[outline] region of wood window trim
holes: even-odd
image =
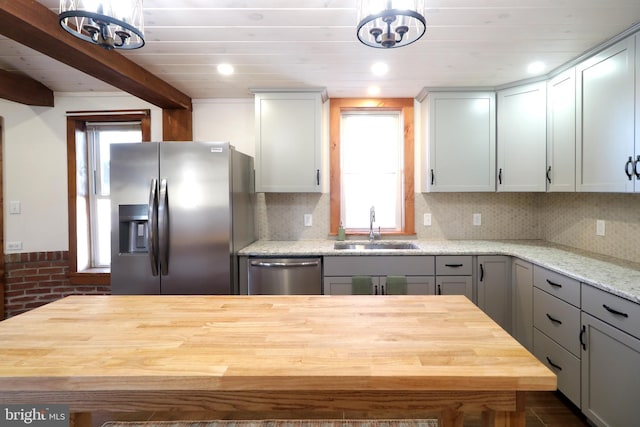
[[[341,198],[340,137],[341,133],[340,126],[342,113],[346,111],[401,111],[403,119],[404,147],[404,209],[403,230],[399,232],[382,233],[386,235],[398,235],[402,236],[415,235],[415,229],[414,194],[415,190],[414,181],[414,99],[404,98],[365,99],[357,98],[331,98],[330,103],[330,230],[329,235],[337,235],[340,222]],[[347,231],[349,235],[358,234],[351,232]]]
[[[107,111],[91,112],[87,111],[67,112],[67,130],[66,134],[67,146],[68,207],[69,251],[69,280],[71,284],[78,285],[110,285],[110,270],[103,268],[89,269],[79,272],[77,270],[77,257],[78,253],[77,242],[77,226],[76,203],[77,181],[76,158],[76,136],[78,132],[86,133],[86,122],[117,122],[141,120],[142,142],[149,142],[151,138],[151,117],[150,110],[123,110],[111,114]]]

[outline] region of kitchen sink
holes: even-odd
[[[339,250],[397,250],[418,249],[418,246],[416,244],[408,242],[336,242],[334,245],[334,249]]]

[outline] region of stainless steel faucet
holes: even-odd
[[[375,208],[373,205],[370,209],[370,227],[369,240],[372,241],[375,239],[375,234],[373,230],[373,224],[375,221]]]

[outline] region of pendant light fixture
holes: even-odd
[[[145,44],[144,37],[142,0],[60,0],[59,17],[59,22],[63,29],[81,39],[98,45],[108,50],[117,49],[136,49],[141,47]]]
[[[426,30],[426,21],[423,14],[424,6],[424,0],[358,0],[358,20],[357,35],[359,40],[365,45],[376,48],[396,48],[410,44],[421,38]]]

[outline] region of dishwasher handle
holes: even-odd
[[[319,266],[320,261],[318,260],[309,261],[287,262],[266,261],[260,260],[254,260],[250,262],[250,266],[261,267],[265,267],[269,268],[274,267],[274,268],[287,267],[312,267]]]

